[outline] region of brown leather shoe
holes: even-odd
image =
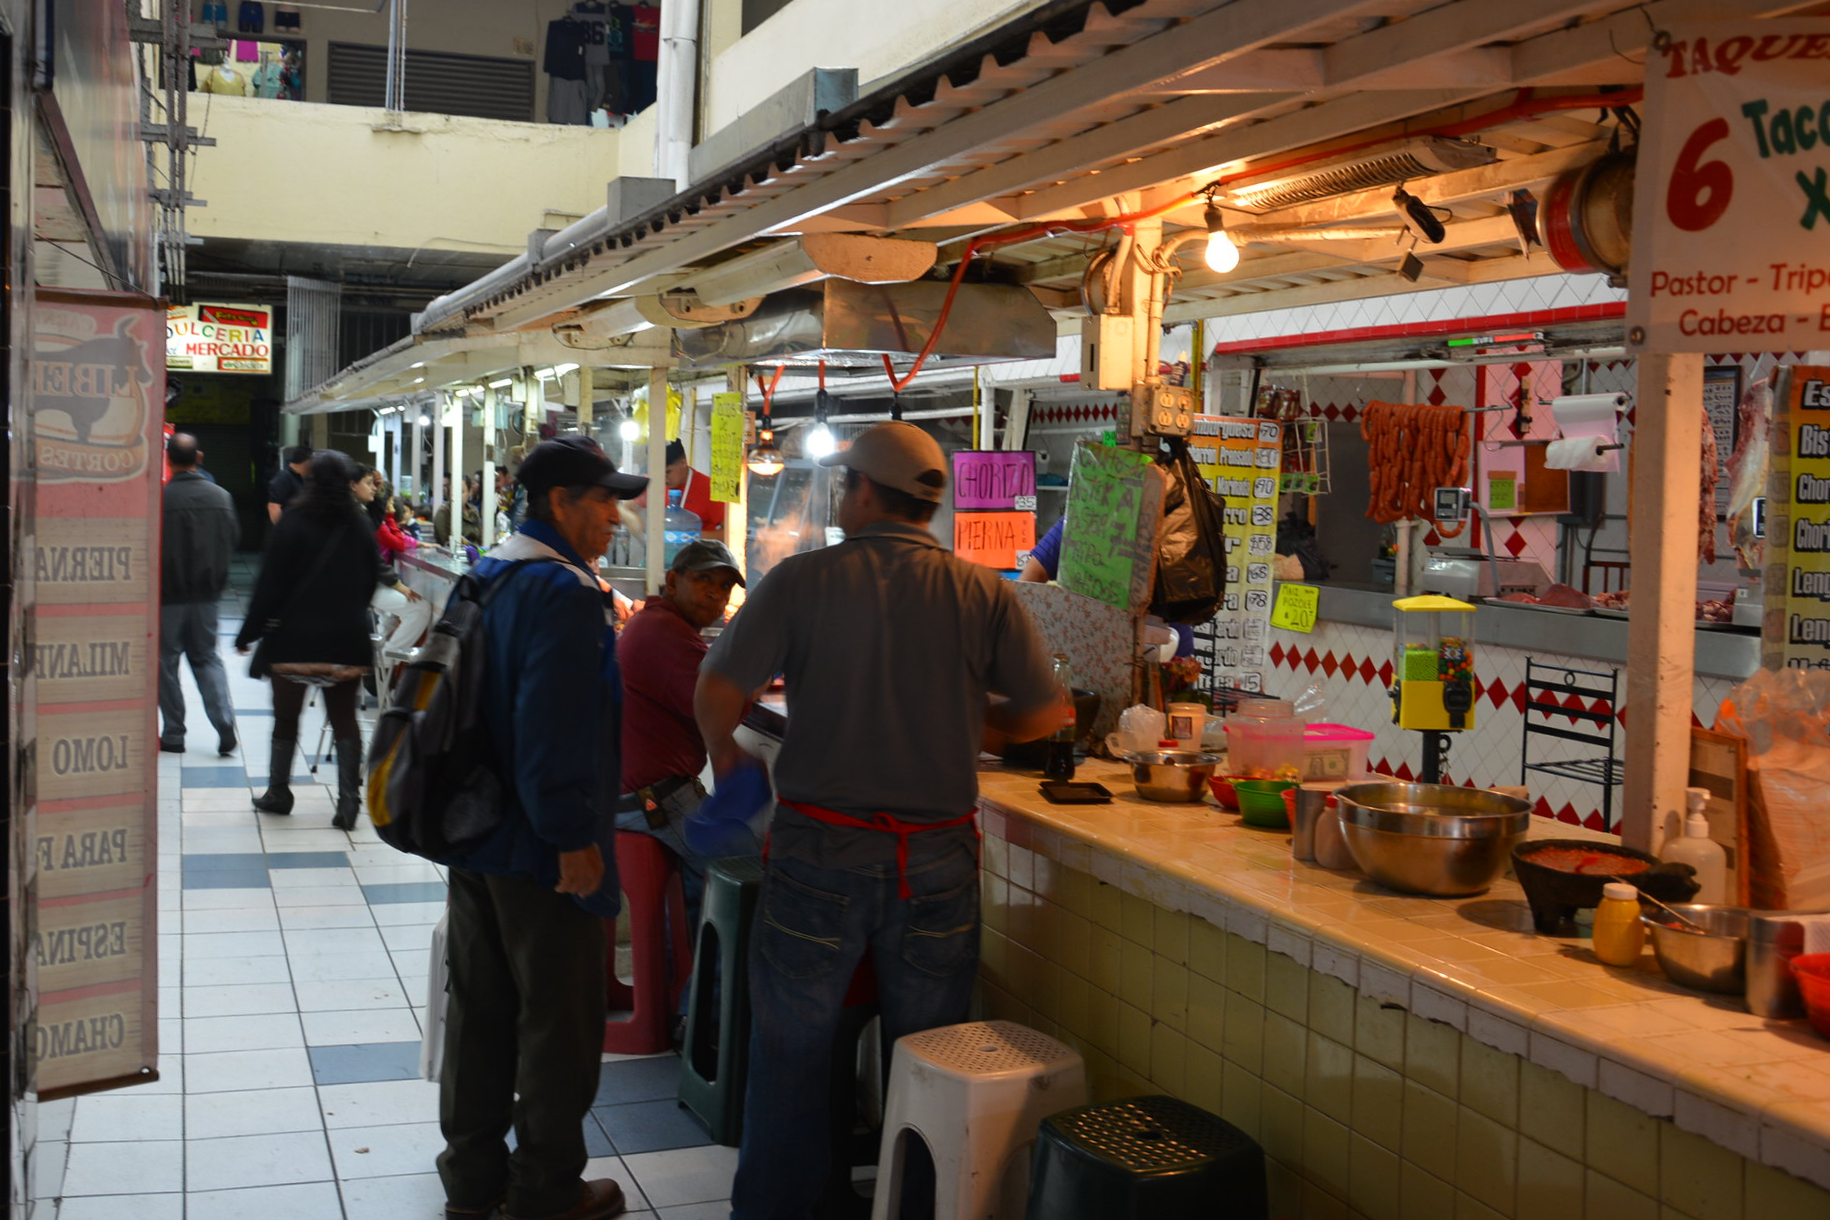
[[[566,1210],[539,1217],[515,1217],[505,1210],[501,1212],[502,1220],[605,1220],[622,1215],[626,1208],[624,1193],[620,1186],[612,1179],[598,1179],[584,1182],[580,1199],[574,1206]]]

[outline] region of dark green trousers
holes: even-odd
[[[440,1123],[446,1146],[436,1162],[450,1205],[484,1208],[505,1195],[505,1211],[518,1216],[539,1216],[565,1210],[578,1202],[587,1155],[582,1126],[597,1091],[606,1013],[606,939],[603,920],[582,910],[573,899],[524,879],[479,874],[451,868],[448,952],[450,971],[445,1050],[440,1086]],[[512,1124],[517,1146],[511,1154],[504,1139]]]

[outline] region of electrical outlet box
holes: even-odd
[[[1084,390],[1125,390],[1131,387],[1134,364],[1134,320],[1128,315],[1110,315],[1102,314],[1082,321],[1081,368],[1080,387]]]
[[[1194,416],[1198,413],[1195,391],[1188,387],[1140,383],[1131,387],[1133,435],[1149,434],[1163,436],[1186,437],[1191,433]]]

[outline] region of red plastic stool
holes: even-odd
[[[606,1021],[603,1049],[607,1053],[652,1054],[670,1049],[669,1026],[680,995],[691,975],[691,937],[686,921],[683,886],[677,862],[654,836],[621,830],[616,835],[617,868],[630,922],[634,985],[622,983],[616,976],[614,921],[610,921],[608,1003],[611,1011],[630,1010],[627,1018]],[[672,959],[676,968],[669,972],[670,935]]]

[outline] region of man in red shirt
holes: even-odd
[[[700,517],[702,535],[707,538],[723,540],[727,505],[712,499],[710,478],[692,467],[687,459],[683,444],[676,440],[669,442],[666,452],[665,484],[669,492],[680,491],[682,508]]]
[[[707,750],[694,718],[693,701],[700,663],[709,648],[699,632],[722,619],[733,588],[744,584],[734,556],[722,542],[701,539],[682,548],[666,574],[663,593],[648,599],[622,630],[616,650],[626,692],[622,728],[624,797],[618,808],[617,827],[654,835],[681,858],[689,928],[697,926],[706,862],[688,847],[683,834],[684,823],[706,794],[699,777],[707,762]]]

